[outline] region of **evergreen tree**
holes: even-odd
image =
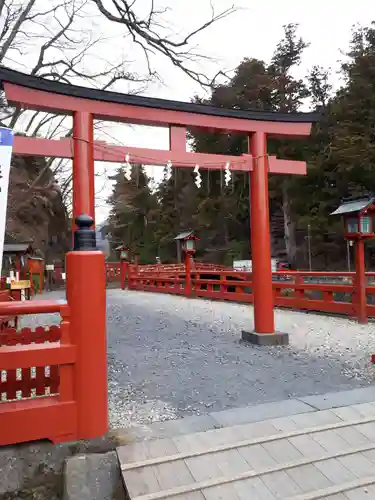
[[[108,202],[111,206],[110,216],[108,222],[108,228],[111,235],[111,239],[114,247],[123,244],[129,245],[130,249],[134,252],[138,252],[140,256],[140,262],[145,263],[154,263],[157,249],[154,240],[154,225],[152,219],[152,212],[156,205],[156,196],[150,192],[149,180],[142,166],[138,165],[133,165],[132,170],[132,176],[130,181],[125,179],[123,169],[119,168],[116,174],[110,179],[114,181],[113,190]]]
[[[293,75],[307,45],[297,34],[297,25],[288,25],[269,63],[249,58],[241,62],[230,81],[214,88],[209,99],[194,98],[194,102],[237,109],[254,109],[293,112],[300,110],[303,104],[310,101],[312,109],[320,112],[321,120],[313,126],[311,137],[301,141],[269,139],[269,154],[275,154],[281,158],[303,160],[308,162],[307,176],[270,176],[271,243],[273,256],[287,255],[290,262],[300,268],[308,268],[307,236],[311,237],[310,244],[314,269],[344,269],[346,264],[346,246],[344,241],[342,219],[329,216],[344,196],[359,195],[369,191],[375,192],[375,177],[373,173],[375,161],[374,130],[375,116],[375,24],[353,30],[349,53],[341,66],[343,86],[334,94],[329,83],[329,72],[317,66],[313,67],[304,80],[296,79]],[[173,240],[180,231],[190,229],[197,231],[201,240],[197,258],[214,262],[231,263],[234,258],[246,258],[250,255],[249,186],[248,174],[234,173],[229,186],[224,186],[223,163],[218,170],[201,170],[202,186],[198,190],[194,183],[193,167],[174,169],[171,179],[164,178],[154,193],[150,192],[147,178],[140,167],[138,185],[133,175],[132,182],[124,181],[122,174],[118,174],[116,185],[110,201],[112,206],[111,219],[116,237],[122,241],[139,245],[144,242],[149,254],[161,256],[163,261],[175,262],[177,249]],[[193,130],[189,134],[194,151],[238,156],[249,151],[247,135]],[[367,263],[371,265],[370,251]]]

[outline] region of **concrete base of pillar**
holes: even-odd
[[[242,341],[248,342],[255,345],[264,346],[287,345],[289,344],[289,334],[285,333],[277,332],[270,334],[242,331]]]

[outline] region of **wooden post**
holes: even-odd
[[[266,134],[262,132],[256,132],[250,138],[250,151],[253,158],[253,169],[250,173],[250,208],[251,230],[252,270],[252,286],[254,306],[254,332],[242,332],[242,339],[257,344],[288,344],[288,337],[286,333],[275,333],[274,318],[274,312],[270,239],[269,203],[268,182],[268,163]]]
[[[355,298],[357,318],[359,323],[364,324],[368,323],[367,311],[366,278],[365,262],[364,247],[364,239],[360,238],[355,241],[355,293]]]
[[[185,252],[185,296],[190,297],[192,293],[191,271],[191,256],[189,252]]]
[[[108,429],[107,359],[106,336],[106,307],[105,258],[103,253],[96,250],[96,238],[95,231],[90,228],[93,223],[92,218],[84,215],[76,218],[75,222],[79,229],[75,231],[74,250],[66,255],[67,283],[67,297],[71,315],[71,338],[76,347],[75,392],[77,404],[77,426],[79,439],[92,439],[104,435]]]
[[[251,226],[252,272],[253,291],[254,301],[254,320],[255,332],[262,334],[269,334],[275,332],[274,321],[272,281],[272,270],[271,261],[270,238],[268,179],[268,166],[266,136],[264,133],[255,133],[251,138],[250,146],[252,154],[254,158],[254,167],[250,174],[250,202]]]
[[[126,260],[122,259],[121,258],[120,265],[120,271],[121,289],[124,290],[125,290],[126,280],[128,272],[128,263]]]

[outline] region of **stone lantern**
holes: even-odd
[[[367,301],[366,288],[367,284],[365,264],[364,244],[366,240],[375,237],[374,228],[375,230],[375,197],[371,195],[359,197],[343,199],[341,204],[331,215],[342,216],[345,227],[345,237],[355,249],[355,295],[352,297],[356,304],[358,321],[361,323],[367,323]]]

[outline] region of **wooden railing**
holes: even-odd
[[[19,331],[15,329],[7,329],[0,333],[0,364],[1,370],[0,393],[0,445],[4,445],[47,438],[55,442],[77,439],[77,404],[74,397],[74,372],[76,360],[76,346],[72,343],[70,332],[69,306],[53,301],[27,301],[25,302],[9,302],[0,303],[0,317],[34,314],[59,313],[61,317],[61,325],[48,328],[40,327],[35,330],[24,328]]]
[[[101,252],[82,251],[71,251],[66,255],[67,277],[67,302],[49,301],[12,301],[0,302],[0,317],[6,318],[19,317],[25,315],[60,314],[60,325],[45,327],[16,329],[6,326],[0,333],[0,446],[45,439],[57,442],[96,438],[104,435],[108,429],[107,359],[106,336],[106,306],[104,256]]]
[[[315,272],[299,272],[284,271],[273,273],[273,282],[274,302],[275,306],[299,310],[306,310],[355,316],[357,315],[357,309],[355,279],[355,274],[348,272],[329,272],[325,273]],[[213,299],[247,303],[253,303],[251,273],[233,271],[205,272],[192,271],[191,277],[192,287],[191,296]],[[182,295],[186,295],[185,276],[180,272],[150,273],[138,273],[130,272],[129,283],[129,289]],[[369,317],[375,317],[375,273],[367,273],[367,313]]]
[[[168,274],[172,276],[176,273],[185,274],[185,264],[161,264],[139,265],[131,264],[123,266],[123,273],[121,270],[121,262],[106,262],[106,279],[107,283],[118,283],[122,285],[123,278],[127,279],[128,272],[131,273],[138,273],[144,276],[149,275],[153,276],[154,274],[163,275]],[[192,269],[196,271],[213,271],[217,272],[224,271],[229,269],[228,266],[195,262],[192,265]]]
[[[181,263],[182,264],[160,264],[142,265],[138,266],[138,273],[155,273],[162,274],[166,273],[173,272],[185,273],[185,264]],[[201,271],[224,271],[229,269],[228,266],[221,265],[217,264],[212,264],[192,261],[192,270]]]
[[[0,314],[0,333],[5,329],[10,327],[11,324],[13,324],[14,328],[17,328],[18,320],[17,316],[13,317],[7,316],[1,316]],[[0,291],[0,303],[5,303],[10,302],[14,300],[14,298],[13,298],[10,290],[3,289],[1,290]]]
[[[121,275],[121,263],[119,262],[107,262],[105,267],[106,271],[106,279],[107,283],[111,283],[116,282],[120,283],[121,279],[120,277]]]

